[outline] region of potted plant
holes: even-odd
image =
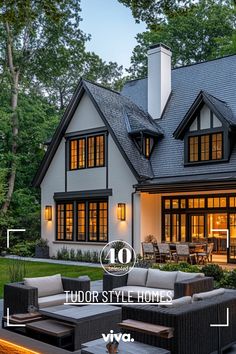
[[[49,251],[48,240],[41,238],[40,239],[36,241],[35,250],[35,257],[38,258],[49,258]]]

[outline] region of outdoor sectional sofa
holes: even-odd
[[[224,294],[186,304],[176,307],[169,306],[165,308],[158,305],[140,305],[126,306],[122,307],[122,320],[134,320],[174,328],[173,337],[168,339],[144,333],[129,331],[134,339],[144,343],[170,350],[172,354],[209,354],[229,347],[236,342],[236,291],[232,290],[226,290]],[[212,327],[211,324],[227,324],[227,307],[229,310],[229,326],[219,327]]]
[[[213,278],[209,277],[205,277],[203,273],[188,273],[180,271],[164,271],[157,269],[134,268],[129,274],[119,276],[106,273],[104,273],[103,280],[103,291],[110,291],[123,292],[125,296],[131,293],[134,300],[137,300],[138,293],[152,293],[154,294],[158,292],[162,294],[162,300],[167,299],[171,294],[171,298],[179,298],[185,296],[192,296],[193,294],[212,290],[213,288]]]
[[[90,279],[86,277],[73,278],[63,277],[59,274],[53,276],[33,278],[26,278],[23,282],[6,284],[4,286],[4,316],[7,312],[7,308],[9,308],[9,314],[27,313],[31,305],[37,309],[52,306],[61,305],[66,302],[66,295],[63,291],[83,291],[85,292],[90,290]]]

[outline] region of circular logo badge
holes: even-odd
[[[134,267],[136,260],[136,254],[132,246],[128,242],[121,240],[115,240],[106,244],[102,250],[100,254],[100,262],[104,270],[108,273],[115,276],[122,276],[130,272]]]

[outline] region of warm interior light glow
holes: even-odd
[[[38,352],[36,352],[21,346],[15,344],[4,340],[2,339],[0,339],[0,353],[13,354],[41,354]]]
[[[52,220],[52,206],[48,205],[46,205],[45,208],[45,220],[50,221]]]
[[[118,203],[117,210],[117,216],[118,220],[123,221],[127,220],[126,219],[126,204],[124,203]]]

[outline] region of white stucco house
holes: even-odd
[[[235,146],[236,116],[236,56],[228,56],[207,62],[171,69],[171,50],[164,45],[159,44],[151,47],[148,52],[148,78],[127,82],[121,92],[116,92],[86,80],[81,79],[54,135],[33,181],[34,187],[41,187],[42,225],[42,237],[49,241],[51,256],[64,246],[69,250],[101,250],[107,242],[118,239],[126,240],[135,248],[136,252],[141,252],[141,242],[151,233],[157,240],[169,242],[215,240],[215,252],[226,256],[225,261],[236,262],[236,150]],[[230,232],[230,250],[226,250],[225,235],[212,233],[213,228],[228,228]]]

